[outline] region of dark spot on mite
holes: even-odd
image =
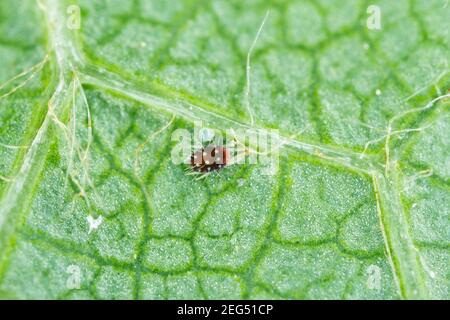
[[[206,173],[219,170],[225,167],[230,161],[230,157],[229,150],[222,146],[209,145],[205,148],[200,149],[195,152],[191,155],[191,164],[193,171],[197,172]]]

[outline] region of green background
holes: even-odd
[[[25,1],[0,0],[0,84],[45,59],[41,67],[1,87],[0,97],[0,298],[67,299],[383,299],[450,298],[450,204],[449,99],[428,103],[447,92],[449,86],[450,8],[444,0],[351,1],[347,0],[231,0],[137,0]],[[178,128],[193,130],[194,120],[217,130],[245,128],[278,129],[285,144],[279,151],[280,160],[275,175],[265,175],[263,165],[235,165],[199,181],[185,174],[185,167],[171,162],[171,133]],[[267,10],[271,12],[252,56],[250,103],[256,121],[252,125],[244,101],[246,55]],[[366,25],[368,5],[378,5],[381,11],[381,30],[369,30]],[[67,27],[69,4],[81,7],[81,28],[73,31]],[[80,271],[80,289],[69,287],[73,267]],[[98,229],[89,231],[88,215],[104,218]],[[137,167],[135,150],[150,137],[144,147]],[[380,282],[375,288],[369,282],[378,274]],[[159,132],[172,119],[168,128]]]

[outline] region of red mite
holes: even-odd
[[[229,164],[230,159],[230,155],[229,150],[222,146],[209,145],[205,148],[199,149],[191,155],[191,164],[193,171],[201,173],[206,173],[219,170],[223,168]]]

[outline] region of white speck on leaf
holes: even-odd
[[[103,216],[100,216],[96,218],[96,219],[89,215],[88,217],[87,215],[87,220],[89,224],[89,229],[88,234],[89,234],[94,230],[96,229],[102,224],[103,220]]]

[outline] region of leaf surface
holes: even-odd
[[[3,0],[0,5],[0,132],[0,296],[9,298],[80,299],[379,299],[449,299],[450,128],[448,90],[449,85],[450,7],[440,0],[377,1],[381,14],[381,31],[366,28],[368,1],[306,0],[241,1],[161,0],[111,1]],[[173,131],[183,128],[193,132],[195,121],[215,130],[238,129],[279,129],[279,162],[274,174],[268,175],[263,165],[235,165],[199,181],[185,174],[185,166],[172,163]],[[247,55],[267,10],[271,11],[251,54],[250,83],[246,73]],[[74,4],[81,9],[80,30],[68,28]]]

